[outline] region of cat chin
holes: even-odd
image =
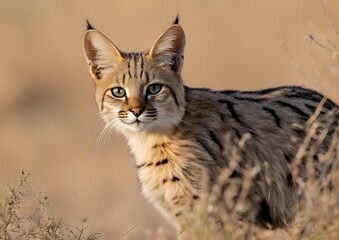
[[[124,134],[127,132],[132,133],[166,133],[171,130],[173,126],[169,126],[157,123],[158,122],[151,121],[153,122],[140,122],[138,123],[136,122],[132,124],[125,124],[121,125],[116,129],[120,132]]]

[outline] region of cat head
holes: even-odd
[[[88,30],[85,35],[83,48],[89,71],[94,81],[96,89],[96,100],[101,116],[107,124],[122,132],[142,132],[146,131],[155,132],[167,132],[172,130],[181,120],[184,114],[185,109],[184,88],[181,73],[185,43],[185,37],[183,29],[178,23],[176,18],[176,21],[164,31],[148,51],[135,53],[126,53],[121,51],[104,35],[88,24]]]

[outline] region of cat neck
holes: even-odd
[[[135,158],[137,164],[141,164],[144,161],[155,146],[165,144],[173,140],[173,135],[169,134],[161,133],[153,133],[145,131],[146,132],[125,132],[124,134],[126,138],[131,151]]]

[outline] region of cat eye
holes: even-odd
[[[150,85],[147,89],[147,95],[153,95],[157,94],[161,91],[163,86],[159,84],[154,84]]]
[[[125,90],[123,88],[119,87],[114,87],[116,88],[112,88],[111,91],[113,96],[117,98],[121,98],[125,96]]]

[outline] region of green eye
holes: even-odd
[[[121,98],[125,96],[125,90],[123,88],[119,87],[114,87],[116,88],[112,88],[111,91],[113,96],[117,98]]]
[[[161,90],[163,86],[159,84],[154,84],[150,85],[147,89],[147,94],[149,95],[153,95],[158,94]]]

